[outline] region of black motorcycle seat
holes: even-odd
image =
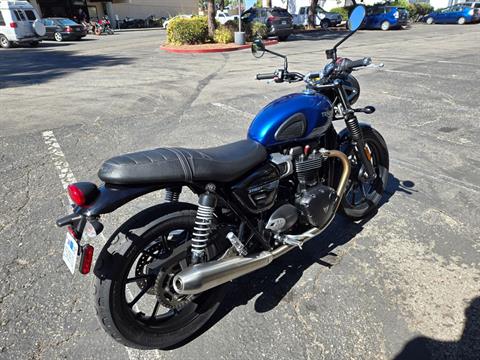
[[[130,185],[153,184],[179,182],[190,183],[198,181],[229,182],[238,178],[257,165],[263,162],[267,157],[267,152],[262,145],[252,140],[247,139],[226,145],[204,149],[166,148],[160,148],[122,155],[111,158],[103,163],[98,173],[99,178],[106,183],[121,185]]]

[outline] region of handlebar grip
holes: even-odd
[[[268,73],[270,74],[257,74],[256,77],[257,80],[268,80],[273,79],[277,76],[273,73]]]
[[[350,66],[348,67],[352,68],[361,67],[370,65],[372,61],[370,57],[366,57],[358,60],[350,61]]]

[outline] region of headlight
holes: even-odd
[[[472,9],[467,13],[471,16],[475,15],[474,14],[474,9]]]
[[[393,15],[395,19],[398,19],[399,17],[399,12],[397,11],[395,11]]]

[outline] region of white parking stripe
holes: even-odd
[[[75,177],[55,136],[52,130],[42,132],[45,144],[46,144],[52,160],[57,170],[57,172],[64,189],[66,189],[69,184],[76,182]],[[160,359],[162,358],[159,351],[145,351],[124,347],[130,360],[156,359]],[[102,232],[99,236],[103,244],[100,244],[92,239],[95,247],[104,245],[107,241],[107,240]],[[126,288],[126,294],[128,298],[132,299],[134,298],[129,288]],[[70,203],[71,203],[71,199],[67,197]]]
[[[231,112],[235,112],[249,119],[253,119],[255,116],[254,114],[238,109],[229,105],[228,105],[221,103],[212,103],[212,105]]]

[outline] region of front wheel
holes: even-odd
[[[223,287],[218,287],[197,295],[181,295],[175,292],[172,283],[174,276],[190,264],[190,241],[194,226],[196,211],[182,203],[169,204],[168,212],[161,208],[157,208],[155,213],[164,212],[154,220],[148,220],[149,215],[135,216],[138,220],[112,236],[115,239],[108,248],[108,253],[117,259],[109,262],[106,250],[102,251],[99,273],[96,266],[95,303],[99,320],[103,328],[117,341],[127,346],[142,349],[167,349],[189,338],[207,322],[221,303],[224,294]],[[222,252],[218,240],[213,240],[207,251],[207,258],[212,259]],[[101,274],[114,274],[110,276]]]
[[[467,22],[466,21],[465,17],[460,17],[457,22],[459,25],[463,25]]]
[[[434,21],[433,17],[428,17],[426,21],[426,23],[430,25],[434,23]]]
[[[341,205],[341,209],[345,215],[355,220],[362,219],[377,209],[380,203],[387,185],[389,176],[389,155],[387,146],[382,136],[375,129],[369,128],[362,129],[365,146],[365,151],[372,164],[377,176],[375,180],[370,181],[365,179],[363,175],[365,171],[352,146],[346,143],[342,145],[342,149],[346,154],[350,161],[352,168],[351,174],[347,186]]]

